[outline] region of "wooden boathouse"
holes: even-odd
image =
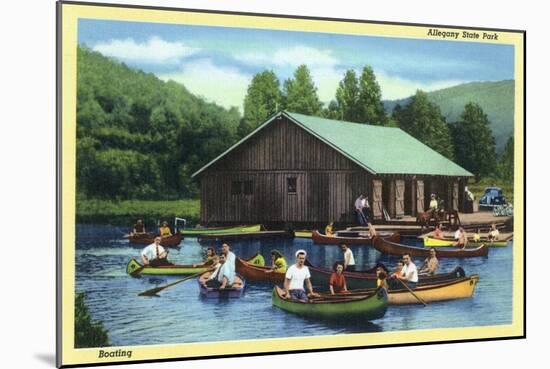
[[[362,193],[368,196],[375,219],[383,219],[385,211],[392,218],[400,218],[406,215],[414,216],[428,206],[430,193],[434,193],[444,200],[446,207],[460,210],[464,194],[464,187],[472,174],[422,143],[400,129],[332,120],[283,111],[274,115],[256,129],[195,173],[192,177],[200,180],[201,204],[201,224],[267,223],[321,224],[330,222],[351,223],[355,222],[354,201]]]

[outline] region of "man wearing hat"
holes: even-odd
[[[296,300],[307,302],[308,300],[308,296],[304,289],[304,283],[305,281],[310,296],[319,296],[318,294],[314,293],[310,279],[311,277],[308,267],[304,265],[307,254],[305,250],[301,249],[295,252],[296,259],[296,263],[289,267],[285,275],[284,289],[285,293],[284,298],[286,299],[290,298]]]
[[[431,195],[431,199],[429,205],[429,209],[432,210],[436,211],[438,208],[438,202],[435,194],[433,192]]]

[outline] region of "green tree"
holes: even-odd
[[[273,71],[266,70],[255,75],[252,80],[248,88],[244,101],[244,107],[243,118],[239,126],[238,131],[239,136],[242,137],[246,135],[256,128],[260,124],[264,122],[267,118],[277,112],[281,107],[281,97],[279,80]]]
[[[360,93],[356,74],[354,70],[351,69],[346,71],[343,79],[339,83],[336,93],[336,100],[338,109],[340,113],[339,119],[354,122],[360,122],[359,117],[359,93]]]
[[[404,107],[396,106],[392,115],[392,119],[396,121],[399,127],[431,148],[453,161],[454,155],[454,150],[448,126],[443,117],[438,106],[430,102],[426,93],[422,91],[418,90],[415,95],[411,98],[409,104]]]
[[[75,348],[85,348],[104,347],[109,346],[108,333],[101,322],[92,320],[91,316],[85,302],[85,294],[81,292],[76,294],[75,301]]]
[[[285,81],[283,89],[283,101],[284,109],[294,112],[309,115],[320,115],[322,109],[322,105],[317,94],[317,89],[315,86],[307,66],[301,64],[295,71],[293,79],[289,79]]]
[[[497,165],[498,169],[498,175],[502,180],[513,182],[514,176],[514,137],[510,136],[505,146]]]
[[[359,82],[359,93],[357,105],[357,121],[377,125],[386,125],[387,121],[387,117],[382,100],[381,90],[371,66],[364,66]]]
[[[458,122],[451,125],[452,136],[455,150],[455,156],[457,163],[474,174],[477,180],[484,176],[495,174],[496,170],[496,160],[495,141],[490,128],[490,123],[487,116],[479,105],[475,103],[468,103],[461,114]]]
[[[342,116],[339,109],[338,104],[335,100],[331,100],[327,108],[322,109],[322,115],[324,118],[336,120],[342,120]]]

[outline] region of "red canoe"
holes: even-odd
[[[144,234],[140,235],[133,235],[128,238],[130,243],[133,244],[144,245],[148,245],[153,243],[156,236],[149,234]],[[178,246],[181,242],[183,238],[179,232],[171,236],[162,238],[160,244],[165,247],[174,247]]]
[[[349,237],[331,236],[327,236],[320,233],[316,230],[312,230],[312,239],[314,243],[319,244],[337,245],[341,244],[356,245],[372,245],[372,238],[368,237]],[[392,233],[394,234],[388,235],[392,241],[396,242],[400,242],[400,235],[397,233]]]
[[[236,258],[236,271],[241,275],[248,281],[265,282],[269,282],[277,284],[281,284],[284,282],[285,274],[286,273],[274,272],[271,271],[271,267],[252,264],[240,258]]]

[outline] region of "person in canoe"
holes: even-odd
[[[443,237],[442,224],[440,223],[438,223],[433,233],[432,237],[435,239],[442,239]]]
[[[401,273],[398,277],[401,281],[405,283],[409,288],[414,289],[418,282],[418,270],[416,266],[412,260],[410,254],[404,254],[402,260],[403,258],[403,267]]]
[[[431,248],[430,251],[430,256],[425,259],[424,262],[419,271],[419,275],[434,275],[438,269],[439,267],[439,262],[436,256],[436,252],[435,248]]]
[[[204,263],[201,263],[193,264],[193,267],[199,267],[213,265],[214,257],[217,256],[216,253],[215,249],[212,247],[208,247],[206,250],[206,256],[203,262]]]
[[[343,265],[345,271],[351,272],[355,271],[356,266],[355,263],[353,252],[348,247],[346,244],[342,244],[341,243],[340,248],[344,256],[344,261]]]
[[[234,253],[230,251],[230,247],[228,243],[224,242],[222,246],[221,254],[225,255],[225,264],[227,264],[227,268],[229,268],[234,276],[235,273],[236,267],[236,257]]]
[[[147,246],[142,250],[141,255],[141,259],[144,265],[156,266],[169,265],[174,265],[167,260],[168,252],[160,245],[161,237],[156,236],[153,243]]]
[[[138,219],[136,223],[137,224],[134,224],[131,236],[136,236],[145,235],[146,233],[145,224],[144,224],[142,219]]]
[[[228,261],[226,255],[222,253],[218,256],[220,266],[216,271],[212,273],[206,284],[206,287],[223,289],[227,287],[227,288],[231,288],[235,280],[235,269],[230,266]]]
[[[387,278],[388,276],[385,270],[381,267],[377,267],[376,271],[377,281],[377,287],[383,287],[387,289],[389,288],[387,281]]]
[[[375,238],[373,237],[377,236],[377,232],[375,228],[372,224],[373,223],[368,223],[369,235],[370,238]]]
[[[344,274],[343,273],[344,269],[344,265],[340,262],[335,262],[333,266],[333,271],[330,276],[329,281],[329,289],[331,294],[334,295],[335,293],[348,292],[347,288]]]
[[[459,227],[458,232],[459,233],[455,235],[455,238],[457,238],[457,241],[452,245],[454,246],[463,249],[465,248],[468,242],[468,238],[465,232],[463,227]]]
[[[282,273],[286,273],[287,269],[287,264],[286,260],[280,251],[279,251],[275,249],[271,251],[272,262],[272,266],[270,270],[265,272],[268,273],[273,272]]]
[[[162,224],[159,228],[159,236],[163,238],[172,236],[172,234],[167,222],[165,221],[164,220]]]
[[[304,283],[305,283],[311,297],[318,297],[319,295],[313,291],[313,288],[310,279],[311,275],[308,267],[304,265],[307,254],[305,250],[301,249],[295,252],[296,259],[296,263],[289,267],[285,275],[284,288],[284,295],[280,297],[287,299],[291,299],[306,302],[308,301],[308,296],[304,289]]]
[[[493,242],[498,240],[500,234],[498,229],[497,228],[495,223],[494,222],[491,226],[491,229],[488,235],[488,241]]]
[[[481,242],[481,238],[480,229],[479,230],[478,228],[476,234],[475,232],[473,236],[473,240],[476,244],[477,243]]]
[[[395,270],[390,274],[388,279],[387,281],[389,284],[391,288],[398,288],[400,284],[396,279],[400,277],[401,276],[404,264],[402,260],[398,260],[396,263]]]
[[[330,222],[325,228],[325,235],[331,237],[335,236],[334,232],[333,231],[333,223],[335,222]]]

